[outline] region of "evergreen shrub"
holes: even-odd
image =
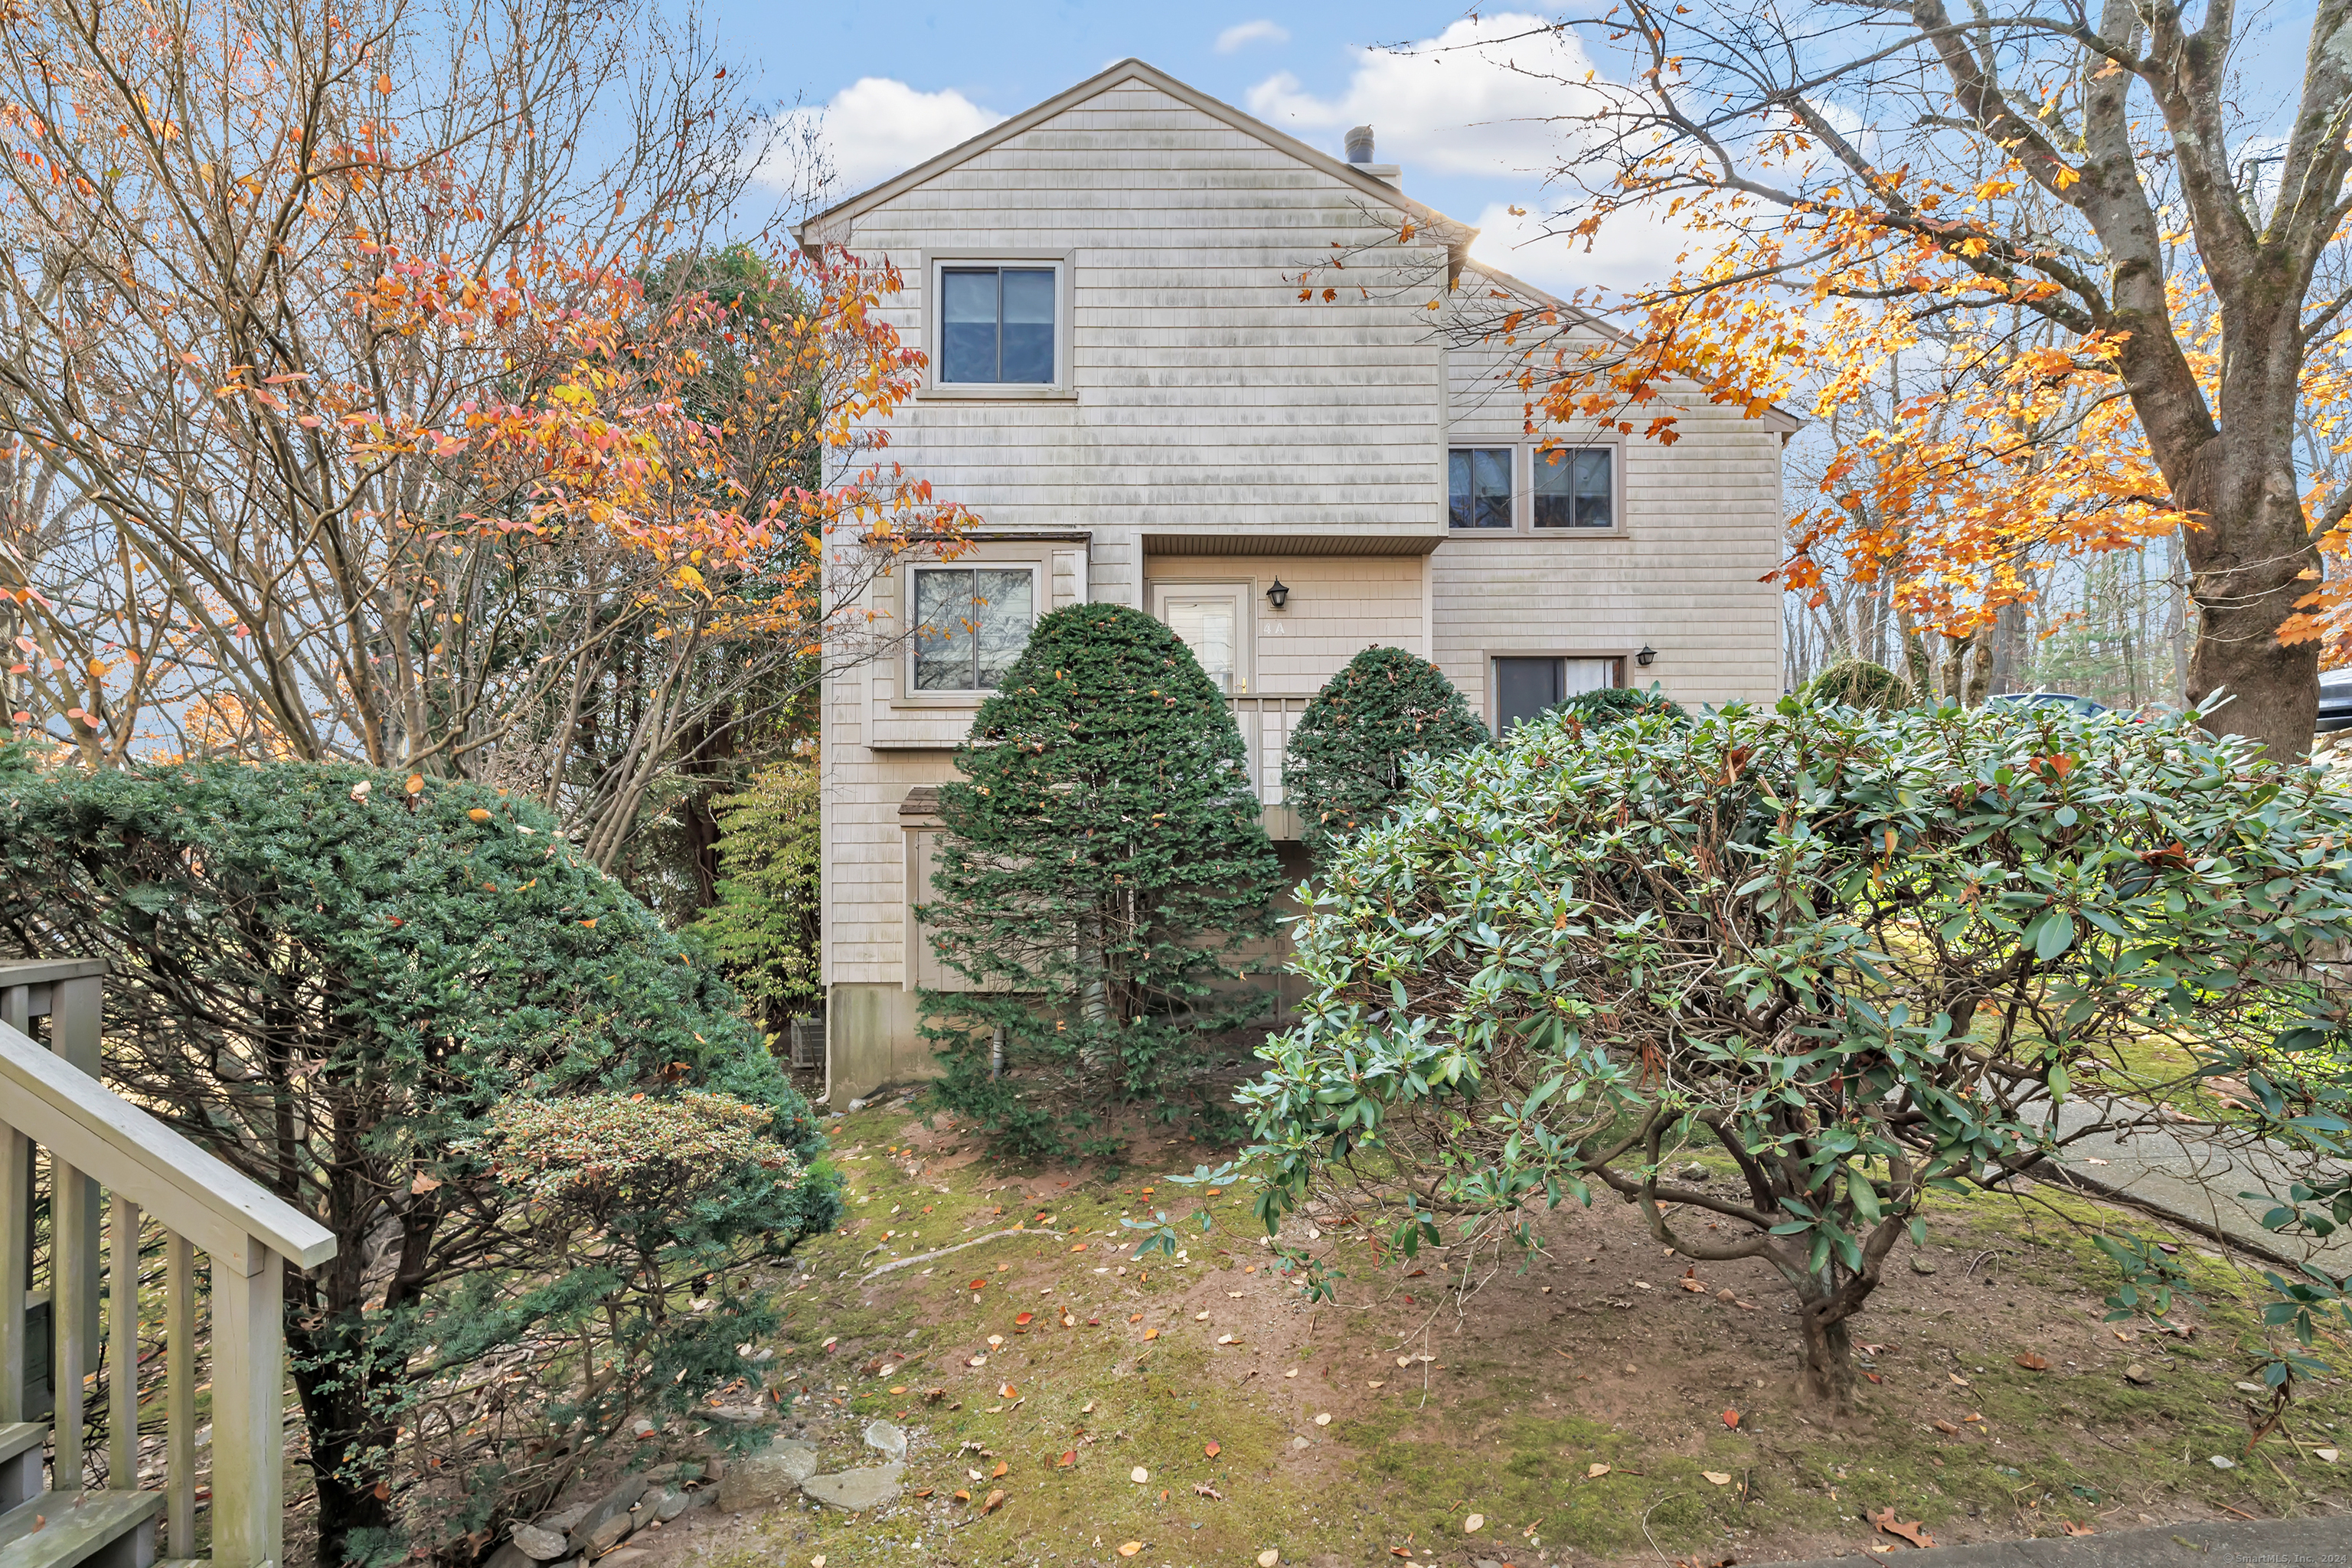
[[[1223,700],[1183,643],[1161,623],[1129,607],[1082,604],[1040,617],[1022,655],[980,709],[956,762],[964,777],[940,789],[940,838],[929,902],[918,909],[934,952],[969,988],[922,991],[923,1032],[944,1061],[940,1099],[976,1120],[1002,1150],[1029,1156],[1060,1152],[1112,1107],[1143,1105],[1171,1118],[1211,1040],[1265,1013],[1267,997],[1245,983],[1272,935],[1271,906],[1281,875],[1248,778],[1244,745]],[[995,1071],[1000,1034],[1006,1073]]]
[[[1911,688],[1898,674],[1868,659],[1851,658],[1834,661],[1801,686],[1798,696],[1808,704],[1838,704],[1876,711],[1888,711],[1911,706],[1916,699]]]
[[[1287,742],[1285,792],[1299,815],[1307,848],[1318,855],[1328,840],[1353,833],[1384,816],[1405,785],[1405,764],[1411,757],[1455,752],[1487,742],[1489,731],[1437,666],[1399,648],[1374,646],[1357,654],[1309,701]]]
[[[692,926],[744,999],[760,1009],[769,1032],[781,1032],[793,1016],[812,1012],[822,1003],[821,823],[817,767],[808,759],[791,759],[761,770],[743,791],[716,802],[721,877],[713,903]]]
[[[539,805],[488,789],[346,766],[208,763],[100,772],[0,766],[0,956],[107,958],[105,1076],[154,1115],[328,1227],[339,1255],[308,1277],[289,1269],[285,1292],[289,1369],[303,1409],[324,1562],[392,1562],[410,1552],[466,1561],[509,1519],[530,1517],[639,1410],[685,1411],[715,1388],[760,1374],[735,1349],[774,1330],[774,1309],[739,1289],[739,1268],[831,1227],[839,1205],[814,1121],[719,978],[568,841]]]
[[[1767,1262],[1794,1294],[1806,1380],[1842,1406],[1853,1396],[1848,1332],[1902,1237],[1924,1240],[1929,1194],[1993,1190],[2087,1136],[2166,1123],[2156,1100],[2228,1074],[2280,1173],[2273,1226],[2316,1237],[2352,1218],[2352,1183],[2342,1162],[2352,1121],[2352,1012],[2333,962],[2352,929],[2352,802],[2316,770],[2263,762],[2254,743],[2177,721],[2135,724],[2043,709],[1866,710],[1787,699],[1769,711],[1734,705],[1682,726],[1659,714],[1598,728],[1543,717],[1491,747],[1416,767],[1403,808],[1337,850],[1295,927],[1295,968],[1311,986],[1297,1026],[1260,1051],[1268,1070],[1243,1090],[1269,1180],[1258,1211],[1267,1225],[1310,1203],[1396,1243],[1389,1256],[1473,1279],[1500,1252],[1538,1245],[1532,1212],[1603,1188],[1641,1207],[1654,1238],[1697,1269],[1741,1258]],[[2273,1285],[2272,1383],[2299,1374],[2318,1319],[2352,1326],[2342,1279],[2311,1269]],[[2126,1276],[2111,1303],[2124,1318],[2168,1310],[2163,1257],[2147,1238],[2100,1237]],[[1731,1176],[1702,1184],[1681,1173],[1694,1152],[1711,1154]],[[2198,1065],[2152,1085],[2146,1064],[2171,1051]]]
[[[1649,689],[1616,687],[1601,688],[1576,694],[1553,706],[1549,712],[1571,716],[1585,726],[1605,726],[1633,718],[1655,715],[1677,721],[1687,721],[1688,712],[1654,684]]]

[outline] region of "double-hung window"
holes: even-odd
[[[1053,385],[1056,381],[1058,288],[1056,268],[1049,266],[989,266],[950,264],[939,267],[940,351],[937,375],[941,385]]]
[[[1495,722],[1499,733],[1536,717],[1571,696],[1619,684],[1619,663],[1615,658],[1499,657],[1492,660],[1495,698]]]
[[[1538,448],[1531,454],[1533,510],[1533,526],[1538,529],[1609,529],[1614,526],[1613,447]]]
[[[1508,447],[1455,448],[1449,452],[1449,524],[1454,529],[1511,529],[1514,525],[1513,491],[1514,448]]]
[[[913,689],[919,694],[992,691],[1023,650],[1036,614],[1036,570],[1027,564],[1000,567],[922,566],[914,569]]]

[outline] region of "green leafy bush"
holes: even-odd
[[[1265,997],[1244,984],[1252,946],[1267,941],[1279,869],[1249,785],[1242,741],[1223,699],[1182,642],[1156,619],[1118,605],[1083,605],[1058,609],[1037,621],[1024,651],[979,711],[956,763],[964,778],[940,790],[942,833],[929,901],[918,910],[938,957],[973,988],[921,993],[924,1029],[947,1068],[938,1093],[980,1122],[1003,1149],[1026,1154],[1058,1152],[1108,1106],[1143,1103],[1171,1116],[1209,1039],[1265,1011]],[[1000,1035],[1007,1074],[992,1067]]]
[[[822,1002],[821,816],[817,770],[813,762],[796,759],[770,766],[754,776],[748,789],[717,802],[720,879],[715,901],[691,927],[722,965],[738,992],[761,1009],[770,1032],[780,1032],[793,1015],[812,1010]]]
[[[1809,705],[1837,704],[1877,711],[1892,710],[1911,706],[1916,700],[1910,686],[1893,671],[1870,660],[1854,658],[1838,660],[1822,668],[1800,688],[1798,696]]]
[[[2258,762],[2249,742],[2174,724],[2136,725],[2042,710],[1874,712],[1787,700],[1770,712],[1735,706],[1682,727],[1657,714],[1600,729],[1548,718],[1516,731],[1506,745],[1423,763],[1402,810],[1336,855],[1297,928],[1295,966],[1313,986],[1299,1026],[1261,1052],[1271,1067],[1243,1093],[1272,1172],[1263,1217],[1321,1198],[1368,1224],[1382,1210],[1404,1257],[1433,1246],[1467,1271],[1483,1249],[1533,1244],[1525,1205],[1589,1198],[1595,1184],[1641,1205],[1654,1237],[1695,1264],[1762,1258],[1796,1294],[1810,1384],[1841,1405],[1852,1396],[1847,1331],[1931,1190],[1961,1194],[2005,1180],[2099,1129],[2157,1122],[2137,1060],[2166,1043],[2260,1085],[2305,1155],[2342,1152],[2352,1009],[2322,964],[2352,927],[2352,804],[2313,772]],[[2280,1307],[2307,1344],[2312,1311],[2342,1309],[2341,1282],[2313,1278],[2314,1301]],[[1721,1157],[1732,1179],[1701,1184],[1675,1174],[1695,1149]]]
[[[1434,664],[1396,647],[1374,647],[1356,654],[1309,701],[1287,742],[1285,790],[1299,814],[1307,848],[1318,855],[1327,840],[1354,832],[1383,816],[1405,784],[1405,763],[1412,756],[1448,752],[1483,744],[1490,738],[1486,728]]]
[[[287,1279],[288,1360],[307,1421],[323,1562],[381,1561],[415,1549],[467,1561],[504,1518],[540,1507],[635,1410],[677,1408],[752,1371],[734,1349],[773,1327],[772,1309],[736,1292],[730,1268],[831,1226],[839,1206],[813,1121],[722,983],[569,842],[540,806],[493,792],[349,767],[218,763],[100,773],[12,771],[0,790],[0,952],[110,959],[104,1060],[109,1079],[181,1131],[328,1226],[341,1250],[311,1276]],[[535,1117],[594,1131],[618,1105],[649,1153],[626,1184],[544,1181],[564,1157],[521,1136]],[[701,1280],[710,1310],[677,1310]],[[712,1142],[713,1115],[736,1142]]]
[[[1586,726],[1603,726],[1639,717],[1656,715],[1678,721],[1687,720],[1687,711],[1654,685],[1648,689],[1613,687],[1594,689],[1565,699],[1549,711],[1570,716]]]

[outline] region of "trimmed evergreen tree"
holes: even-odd
[[[1156,619],[1122,606],[1085,604],[1044,616],[997,692],[983,702],[956,763],[964,778],[940,790],[942,834],[928,902],[918,910],[934,952],[971,988],[920,993],[924,1032],[948,1069],[938,1092],[1011,1153],[1053,1154],[1108,1107],[1147,1100],[1171,1107],[1213,1037],[1265,1013],[1265,997],[1242,982],[1272,933],[1271,909],[1281,874],[1248,780],[1244,747],[1223,700],[1183,643]]]
[[[1486,742],[1489,731],[1435,665],[1399,648],[1375,646],[1360,652],[1316,694],[1295,727],[1286,750],[1286,791],[1300,814],[1306,845],[1318,856],[1327,843],[1380,820],[1404,786],[1404,764],[1410,756],[1456,752]]]

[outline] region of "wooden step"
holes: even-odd
[[[39,1493],[42,1489],[44,1449],[51,1429],[43,1422],[34,1421],[0,1426],[0,1516]]]
[[[163,1511],[165,1498],[157,1491],[91,1491],[76,1494],[44,1493],[0,1516],[0,1568],[149,1568],[154,1560],[154,1521]]]
[[[37,1449],[46,1444],[50,1430],[47,1424],[38,1422],[23,1422],[0,1426],[0,1465],[31,1449]]]

